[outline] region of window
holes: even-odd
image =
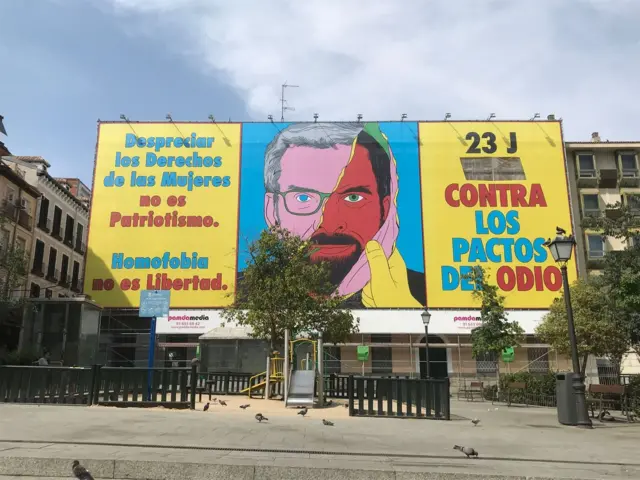
[[[54,209],[53,221],[52,236],[60,238],[61,236],[61,227],[62,215],[62,211],[59,207],[55,206]]]
[[[50,247],[50,251],[49,255],[47,271],[47,278],[53,279],[56,278],[56,269],[55,271],[57,256],[57,251],[54,247]]]
[[[534,373],[547,373],[549,370],[549,360],[548,355],[549,351],[548,348],[539,347],[537,348],[527,348],[527,353],[529,365],[529,372]]]
[[[599,198],[598,194],[583,194],[582,196],[583,210],[583,214],[586,216],[590,216],[599,215],[600,211]]]
[[[520,158],[515,157],[511,158],[485,157],[483,158],[462,158],[460,159],[466,180],[485,181],[516,180],[526,180],[526,178]]]
[[[62,282],[67,283],[68,272],[69,264],[69,258],[68,256],[63,254],[62,256],[61,267],[61,276],[60,278]]]
[[[74,224],[74,220],[71,216],[67,215],[66,216],[66,221],[64,235],[64,243],[70,246],[73,246]]]
[[[47,226],[48,221],[49,207],[49,200],[43,196],[40,201],[40,209],[38,219],[38,227],[42,229],[48,229],[48,224]]]
[[[587,178],[596,176],[595,167],[595,159],[593,153],[580,153],[576,155],[578,167],[579,177]]]
[[[622,172],[623,177],[637,177],[637,158],[635,152],[619,152],[619,158],[620,168]]]
[[[32,282],[30,286],[30,298],[39,298],[41,289],[39,285],[35,283]]]
[[[476,356],[476,370],[478,374],[496,374],[498,367],[497,356],[494,352],[491,352]]]
[[[601,235],[587,235],[588,257],[591,258],[601,258],[605,255],[604,248],[604,241]]]
[[[78,223],[77,222],[76,231],[75,250],[80,253],[84,253],[83,250],[82,243],[83,245],[83,232],[84,228],[82,224]]]
[[[372,374],[388,374],[392,373],[392,347],[372,347],[371,352]],[[391,335],[383,334],[375,334],[371,336],[371,343],[391,343]]]
[[[34,252],[34,258],[32,271],[35,273],[38,272],[42,275],[44,273],[43,269],[45,245],[41,240],[36,240]]]
[[[80,266],[79,262],[75,261],[73,262],[72,279],[72,286],[78,287],[77,286],[79,285],[77,285],[79,281],[79,270]]]
[[[634,194],[627,194],[624,196],[624,200],[627,206],[629,206],[630,210],[635,213],[640,213],[640,195]]]

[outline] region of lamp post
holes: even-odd
[[[545,244],[549,249],[553,258],[560,266],[563,283],[563,290],[567,315],[570,346],[574,373],[572,377],[572,385],[575,397],[577,410],[577,426],[581,428],[592,428],[592,423],[589,417],[585,395],[585,385],[581,374],[577,348],[577,345],[567,272],[567,263],[571,258],[576,241],[572,234],[567,236],[565,231],[558,228],[555,240],[548,240]]]
[[[425,306],[425,310],[421,314],[422,319],[425,329],[425,349],[426,371],[426,375],[427,379],[430,378],[429,352],[428,328],[431,316]]]

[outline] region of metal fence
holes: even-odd
[[[379,417],[397,417],[450,420],[450,392],[448,379],[414,379],[394,377],[359,377],[349,376],[348,381],[349,415],[354,416]]]

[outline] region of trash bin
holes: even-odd
[[[574,376],[580,376],[572,372],[565,372],[556,375],[556,388],[557,410],[558,420],[560,424],[573,426],[577,425],[577,416],[578,418],[576,399],[572,385]]]

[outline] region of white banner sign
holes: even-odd
[[[203,334],[220,325],[219,311],[213,310],[170,310],[168,317],[158,317],[156,320],[156,334]]]

